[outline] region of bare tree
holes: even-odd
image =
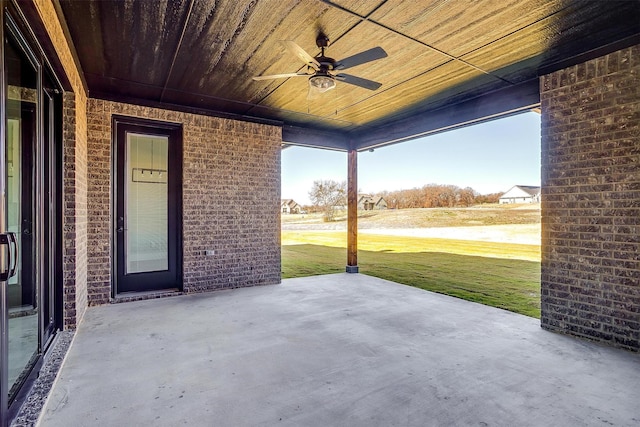
[[[482,195],[478,195],[475,200],[475,203],[479,204],[483,204],[488,203],[490,204],[499,202],[499,198],[503,195],[502,191],[501,193],[494,193]]]
[[[310,199],[313,205],[321,210],[324,214],[324,221],[333,221],[335,217],[336,208],[346,204],[346,189],[347,185],[345,181],[341,182],[340,183],[332,180],[319,180],[314,181],[312,189],[309,193]]]
[[[466,187],[463,189],[459,190],[459,204],[463,206],[468,207],[472,206],[475,202],[478,193],[470,187]]]
[[[463,207],[469,207],[475,204],[492,203],[497,203],[502,193],[498,193],[485,195],[481,195],[471,187],[460,188],[454,185],[447,185],[431,183],[418,188],[381,192],[387,202],[390,209],[421,208],[440,208]]]

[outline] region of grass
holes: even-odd
[[[517,259],[540,262],[540,246],[467,240],[459,240],[436,238],[428,238],[370,234],[361,231],[358,237],[358,249],[364,251],[395,253],[410,253],[443,252],[461,255],[466,255],[499,258]],[[346,233],[342,231],[296,231],[282,230],[282,245],[290,245],[309,244],[340,248],[346,248]]]
[[[540,318],[540,247],[536,245],[527,245],[457,240],[359,234],[359,266],[362,273],[431,291],[437,292],[504,309],[536,318]],[[346,261],[346,234],[341,231],[282,231],[282,266],[284,278],[343,272]]]
[[[360,211],[358,215],[358,224],[361,229],[372,228],[411,228],[434,227],[451,227],[491,225],[532,224],[540,224],[540,212],[539,205],[498,204],[494,205],[486,205],[468,208],[442,208],[420,209],[394,209],[370,211]],[[282,215],[282,224],[285,229],[291,226],[302,225],[323,225],[322,214],[292,215]],[[338,212],[337,220],[333,224],[346,227],[346,212]]]

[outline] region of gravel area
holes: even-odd
[[[11,424],[11,427],[28,427],[36,425],[42,410],[55,381],[59,370],[62,364],[73,339],[75,331],[64,331],[58,333],[53,344],[53,348],[48,352],[38,376],[29,393],[25,401],[22,405],[17,416]]]

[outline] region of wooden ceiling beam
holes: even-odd
[[[476,97],[469,100],[434,110],[422,111],[400,120],[387,122],[374,127],[366,127],[351,135],[354,146],[359,152],[434,134],[491,120],[515,114],[538,107],[540,103],[538,79],[533,79],[522,83]]]
[[[350,141],[348,137],[345,133],[316,129],[308,127],[304,127],[288,124],[284,124],[282,128],[282,140],[284,145],[306,146],[306,147],[327,149],[341,151],[347,151],[350,146]]]

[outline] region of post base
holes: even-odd
[[[359,273],[359,267],[357,266],[346,266],[346,272],[349,273]]]

